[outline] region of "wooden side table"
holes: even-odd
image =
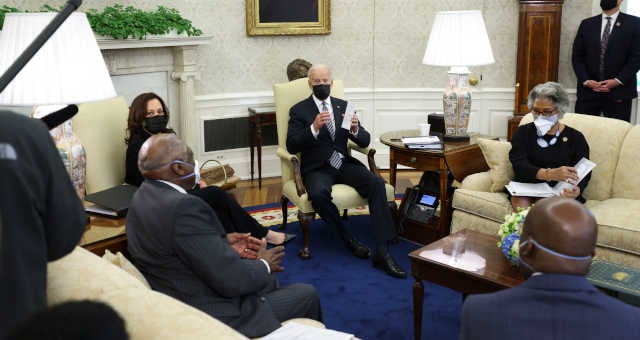
[[[126,244],[125,217],[117,218],[104,217],[96,215],[90,215],[90,220],[80,240],[79,245],[99,256],[102,256],[107,248],[114,253],[119,252],[126,253]]]
[[[257,149],[258,171],[258,179],[259,189],[261,189],[261,172],[262,168],[261,164],[262,128],[263,126],[276,125],[275,107],[248,107],[249,115],[249,138],[250,146],[251,168],[251,179],[254,180],[254,145]]]
[[[426,224],[420,224],[407,220],[405,227],[404,236],[413,241],[424,244],[430,243],[449,234],[451,217],[451,201],[449,183],[449,171],[456,180],[460,181],[468,174],[489,169],[483,157],[476,142],[479,137],[494,138],[471,133],[469,141],[444,141],[441,149],[407,149],[401,141],[401,137],[410,137],[419,135],[417,130],[404,130],[384,133],[380,137],[380,141],[390,147],[390,165],[389,170],[390,184],[395,187],[396,181],[396,168],[398,164],[404,165],[422,171],[435,171],[439,173],[440,181],[440,216],[429,220]]]

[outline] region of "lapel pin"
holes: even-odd
[[[568,140],[568,138],[567,137],[563,137],[563,142],[567,142]]]
[[[616,24],[616,27],[620,27],[621,25],[620,21],[619,23],[618,21]]]

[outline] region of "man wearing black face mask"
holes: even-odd
[[[623,0],[601,0],[600,4],[603,14],[582,20],[573,44],[572,59],[573,68],[577,78],[577,98],[575,111],[579,113],[609,117],[630,121],[631,103],[633,98],[637,98],[637,80],[636,75],[640,67],[640,18],[620,12],[619,8]]]
[[[359,161],[349,155],[346,144],[349,139],[363,148],[370,144],[370,135],[360,124],[356,115],[352,119],[349,131],[341,128],[347,102],[330,96],[330,91],[333,81],[329,67],[325,65],[313,65],[309,70],[309,86],[314,94],[291,108],[286,145],[290,153],[301,153],[301,170],[305,186],[315,211],[333,228],[339,232],[348,249],[357,257],[367,259],[370,255],[370,249],[359,241],[344,227],[337,208],[331,199],[331,188],[333,184],[342,183],[352,186],[362,196],[368,198],[376,249],[373,259],[374,266],[383,270],[389,275],[400,278],[406,278],[406,273],[395,261],[388,252],[387,244],[396,234],[393,220],[387,202],[384,181],[365,168]]]
[[[173,134],[158,134],[150,137],[143,145],[139,153],[139,168],[146,179],[133,196],[127,215],[126,226],[128,250],[134,261],[153,289],[173,297],[207,313],[249,337],[263,336],[279,327],[281,322],[289,319],[302,317],[320,320],[321,314],[319,299],[313,286],[306,284],[296,284],[280,288],[274,274],[285,269],[280,266],[285,249],[281,246],[266,249],[266,241],[261,241],[246,234],[226,233],[215,212],[205,201],[186,192],[197,183],[197,166],[194,161],[192,151]]]
[[[481,339],[517,339],[521,340],[554,339],[640,339],[640,309],[628,305],[601,292],[585,278],[595,252],[598,226],[592,214],[579,202],[567,198],[553,197],[538,201],[530,210],[523,226],[519,251],[521,270],[527,280],[519,286],[495,293],[469,296],[464,303],[462,311],[460,340]]]

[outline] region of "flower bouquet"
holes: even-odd
[[[514,265],[518,265],[519,261],[519,241],[523,223],[531,207],[526,208],[518,208],[517,211],[505,216],[505,221],[499,226],[498,235],[500,236],[500,240],[497,245],[508,260]]]

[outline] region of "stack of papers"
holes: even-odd
[[[438,136],[424,136],[422,137],[404,137],[401,139],[403,144],[410,149],[438,149],[442,148],[442,143]]]
[[[559,195],[565,189],[569,189],[573,187],[573,185],[563,181],[559,182],[553,187],[552,187],[546,183],[526,183],[511,181],[505,186],[511,195],[516,196],[541,197],[550,197]],[[595,163],[583,157],[574,167],[575,168],[579,179],[578,178],[577,184],[597,165]]]
[[[261,339],[266,340],[288,340],[292,339],[301,340],[348,340],[357,339],[354,335],[333,330],[311,326],[291,321]]]

